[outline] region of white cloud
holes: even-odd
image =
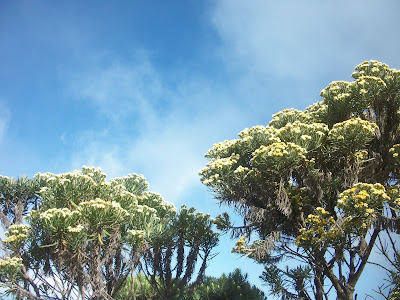
[[[167,88],[164,83],[167,79],[158,72],[144,55],[142,60],[124,63],[115,62],[104,67],[87,67],[84,72],[75,75],[73,82],[73,95],[81,101],[89,101],[95,108],[94,112],[109,119],[107,126],[98,130],[85,130],[69,137],[74,145],[69,168],[76,169],[85,164],[99,166],[111,177],[122,176],[132,172],[141,173],[149,180],[151,190],[159,192],[169,201],[177,203],[183,201],[184,194],[192,187],[200,184],[198,172],[205,164],[204,154],[212,144],[229,135],[233,138],[247,123],[242,105],[233,101],[233,92],[226,93],[222,85],[214,89],[215,82],[198,76],[177,78],[175,83]],[[231,131],[232,126],[238,126],[237,131]],[[138,126],[131,126],[130,123],[138,123]]]
[[[319,90],[314,87],[318,76],[332,76],[327,70],[338,61],[343,60],[342,64],[350,64],[341,70],[347,77],[365,51],[357,52],[366,42],[366,33],[377,31],[367,22],[371,16],[371,8],[360,9],[354,4],[341,3],[344,7],[312,1],[300,4],[294,1],[290,4],[261,1],[218,1],[212,16],[213,23],[223,42],[219,54],[223,57],[230,81],[215,80],[204,74],[178,70],[173,73],[163,73],[153,65],[148,54],[144,51],[134,55],[131,60],[124,60],[101,58],[101,62],[86,66],[84,70],[76,74],[72,84],[73,95],[83,101],[87,101],[96,108],[95,112],[111,121],[98,132],[90,131],[78,134],[70,164],[77,169],[83,164],[99,165],[112,177],[134,172],[143,173],[149,181],[152,190],[162,193],[167,200],[179,202],[188,189],[200,184],[197,172],[206,163],[202,156],[214,143],[221,140],[234,138],[241,129],[261,123],[266,124],[277,110],[305,101],[304,107],[312,103],[308,98],[301,100],[304,90],[303,83],[308,81],[308,92],[317,99]],[[355,28],[354,36],[361,42],[350,46]],[[376,14],[381,16],[386,8],[382,7]],[[330,80],[347,78],[334,77]],[[323,81],[324,86],[330,82]],[[381,36],[376,39],[385,39]]]
[[[378,1],[374,0],[340,1],[327,2],[315,0],[309,1],[265,1],[261,0],[247,1],[238,1],[220,0],[216,6],[213,15],[213,23],[216,29],[224,43],[223,55],[230,64],[260,76],[267,76],[288,78],[292,77],[299,81],[314,81],[322,76],[332,75],[332,71],[345,70],[350,74],[352,67],[366,59],[386,60],[387,63],[398,62],[398,52],[400,48],[400,41],[397,37],[397,33],[400,26],[400,20],[397,13],[400,8],[399,1]]]
[[[74,75],[70,88],[73,95],[82,101],[88,101],[105,117],[114,122],[121,122],[132,116],[141,117],[140,121],[145,122],[144,126],[154,121],[154,115],[155,111],[154,106],[162,102],[161,95],[165,96],[165,92],[158,74],[152,66],[147,56],[143,51],[139,51],[132,57],[132,61],[123,61],[115,60],[110,63],[108,58],[100,57],[93,67],[89,65],[84,71]],[[104,67],[104,61],[100,60],[105,60],[106,62]]]

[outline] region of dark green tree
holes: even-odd
[[[0,175],[0,216],[1,224],[4,230],[8,230],[11,225],[18,224],[22,224],[23,218],[29,211],[38,207],[38,202],[39,198],[37,194],[39,191],[39,186],[36,180],[33,180],[23,176],[19,178],[10,178]]]
[[[158,299],[157,297],[157,293],[142,272],[133,276],[131,275],[127,277],[125,282],[121,289],[120,288],[116,294],[114,294],[114,298],[117,300],[131,299],[140,300],[154,300]]]
[[[266,298],[263,292],[256,287],[248,282],[248,275],[243,273],[238,269],[235,270],[227,275],[225,274],[218,278],[207,276],[204,279],[202,284],[195,288],[194,294],[188,297],[185,297],[185,300],[265,300]]]
[[[354,81],[335,81],[321,92],[322,101],[314,104],[304,111],[288,109],[276,114],[267,126],[256,126],[238,133],[240,138],[215,144],[206,154],[209,159],[207,166],[200,171],[202,182],[210,188],[220,203],[232,205],[243,218],[244,224],[240,227],[232,228],[236,237],[243,236],[234,250],[260,261],[285,257],[297,259],[312,269],[314,298],[321,300],[327,297],[326,286],[332,285],[339,299],[353,299],[355,289],[379,235],[385,230],[399,234],[400,184],[400,71],[376,61],[367,61],[357,66],[352,76]],[[220,224],[230,227],[227,216],[219,217]],[[258,236],[257,240],[248,245],[252,233]]]
[[[280,269],[276,265],[272,264],[272,265],[265,266],[265,270],[260,277],[266,284],[270,287],[271,295],[277,296],[281,296],[281,300],[293,300],[297,299],[310,300],[312,299],[309,294],[309,288],[312,279],[311,268],[307,266],[299,266],[291,269],[287,266],[285,270]]]
[[[184,295],[190,294],[194,287],[202,282],[208,261],[213,257],[212,250],[218,244],[219,238],[219,234],[213,230],[214,225],[214,221],[208,214],[196,213],[194,207],[188,208],[183,205],[181,209],[165,227],[163,227],[162,233],[150,239],[149,244],[149,249],[145,252],[142,270],[150,283],[157,294],[157,299],[181,299]],[[193,276],[196,272],[196,266],[198,262],[200,266],[194,279]]]

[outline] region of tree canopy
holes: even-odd
[[[152,287],[157,293],[159,299],[182,299],[184,295],[188,296],[192,293],[194,288],[202,282],[204,277],[206,268],[209,261],[213,256],[212,251],[219,241],[219,234],[213,230],[214,222],[210,215],[199,212],[195,213],[195,207],[188,208],[183,205],[179,213],[175,215],[165,227],[161,235],[149,241],[149,248],[144,254],[144,260],[142,264],[143,271]],[[196,278],[192,282],[193,276],[196,272],[196,263],[200,261],[197,272]]]
[[[51,297],[56,299],[75,298],[112,299],[112,295],[122,286],[128,275],[132,273],[139,264],[142,253],[147,247],[146,242],[161,232],[162,227],[175,215],[175,208],[171,203],[165,202],[159,194],[148,191],[148,184],[143,176],[135,174],[106,181],[106,175],[99,168],[83,167],[81,171],[60,174],[38,173],[32,181],[38,188],[36,193],[40,199],[37,208],[29,211],[25,210],[25,221],[16,222],[8,228],[4,242],[9,256],[0,262],[0,270],[2,285],[15,292],[18,297],[31,298]],[[16,194],[2,192],[15,187],[15,180],[2,177],[3,185],[1,192],[3,204],[13,202]]]
[[[248,282],[248,275],[242,273],[241,269],[235,269],[234,271],[228,274],[222,274],[222,276],[218,278],[206,276],[202,284],[195,289],[194,294],[184,298],[186,300],[229,300],[233,299],[238,300],[265,300],[266,298],[263,292],[253,285]]]
[[[219,201],[234,207],[244,219],[244,226],[232,228],[227,214],[219,218],[221,226],[233,229],[236,236],[243,236],[237,243],[236,252],[246,254],[259,261],[274,262],[281,257],[291,257],[300,260],[311,268],[314,277],[313,288],[315,299],[322,299],[328,295],[327,282],[333,287],[339,299],[353,299],[354,289],[367,262],[378,236],[384,231],[399,233],[400,229],[399,215],[400,203],[399,191],[400,141],[400,71],[376,61],[367,61],[355,67],[352,81],[334,81],[320,93],[322,100],[303,110],[287,109],[274,115],[268,125],[251,127],[239,133],[239,138],[215,144],[205,155],[210,160],[200,172],[202,182],[209,187]],[[248,238],[255,232],[259,238],[250,244]]]

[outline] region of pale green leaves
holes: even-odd
[[[335,148],[341,152],[348,153],[354,153],[358,150],[363,149],[367,143],[371,141],[375,137],[375,133],[379,130],[378,126],[374,123],[363,120],[359,118],[354,118],[356,119],[351,119],[335,124],[329,133],[329,139],[333,144]]]

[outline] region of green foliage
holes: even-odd
[[[248,275],[242,273],[238,268],[233,272],[232,272],[227,275],[223,274],[220,278],[216,278],[207,276],[204,278],[203,283],[196,288],[194,294],[188,297],[185,297],[185,300],[262,300],[266,299],[264,293],[256,287],[248,282]]]
[[[69,296],[111,298],[119,289],[129,273],[136,268],[143,253],[148,248],[147,243],[155,232],[160,232],[175,214],[175,208],[172,204],[165,202],[159,194],[147,191],[148,185],[143,176],[134,174],[106,182],[106,175],[99,169],[84,166],[81,171],[56,175],[49,173],[35,175],[35,184],[41,188],[37,192],[41,200],[38,209],[32,210],[26,215],[24,224],[10,226],[4,243],[13,258],[23,259],[24,267],[22,271],[25,276],[23,284],[16,284],[13,288],[33,297],[32,290],[37,297],[44,295],[56,297],[60,295]],[[52,285],[46,284],[46,277],[53,279],[56,283]],[[28,273],[32,271],[34,279],[27,279]],[[57,283],[66,282],[62,285]]]
[[[183,205],[180,210],[164,228],[162,234],[154,237],[149,242],[149,248],[144,255],[144,265],[142,269],[146,275],[149,282],[156,292],[159,299],[174,299],[190,293],[194,287],[202,281],[208,261],[213,257],[212,252],[213,248],[218,244],[219,238],[219,234],[213,230],[215,221],[207,214],[196,212],[194,207],[188,208]],[[194,278],[196,263],[200,260],[201,261],[195,280]],[[188,290],[189,282],[191,287]]]
[[[329,280],[340,299],[352,299],[355,286],[361,275],[377,238],[383,229],[399,233],[400,132],[400,70],[391,69],[385,64],[374,61],[359,64],[352,76],[355,80],[351,82],[341,81],[333,82],[321,92],[322,101],[310,106],[304,111],[288,109],[276,114],[267,126],[257,126],[241,131],[238,139],[217,143],[205,154],[209,161],[200,172],[202,182],[210,188],[221,202],[232,206],[243,216],[244,226],[233,229],[227,216],[217,218],[220,225],[232,230],[236,237],[242,236],[233,252],[245,254],[257,260],[266,262],[273,257],[293,257],[309,265],[314,277],[315,299],[322,299],[326,293],[324,281]],[[252,233],[258,234],[258,239],[247,245]]]
[[[38,198],[36,194],[38,191],[38,185],[36,181],[23,176],[20,178],[15,179],[0,175],[0,216],[1,224],[6,231],[10,225],[22,223],[22,219],[30,209],[36,208],[38,203]]]
[[[151,285],[145,276],[141,273],[140,273],[133,277],[131,275],[127,277],[125,282],[123,285],[114,296],[115,300],[133,299],[134,297],[138,300],[157,299],[157,293]]]
[[[307,266],[299,266],[290,270],[287,266],[285,270],[280,269],[275,265],[271,265],[269,266],[265,266],[265,270],[260,277],[270,288],[270,294],[276,296],[281,296],[281,300],[307,299],[311,299],[307,291],[311,283],[312,276],[311,273],[311,268]]]

